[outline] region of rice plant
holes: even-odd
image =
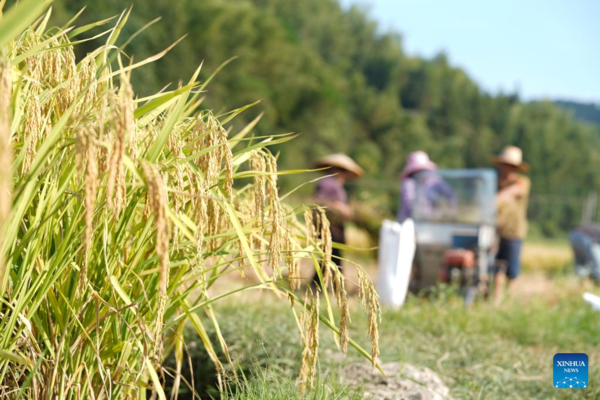
[[[0,16],[0,396],[14,398],[145,398],[147,394],[165,399],[163,360],[173,352],[177,361],[172,394],[183,384],[180,373],[185,354],[182,331],[186,324],[193,325],[221,378],[221,386],[228,384],[223,363],[232,363],[211,305],[239,291],[258,290],[270,292],[274,301],[288,302],[305,348],[298,383],[299,391],[311,387],[317,364],[319,325],[333,330],[342,352],[350,345],[376,365],[379,307],[373,285],[361,272],[361,294],[369,316],[372,350],[369,354],[348,337],[349,318],[344,279],[331,260],[331,241],[324,212],[305,207],[294,209],[282,201],[277,186],[277,175],[299,171],[279,171],[269,146],[289,141],[294,136],[254,137],[250,134],[258,119],[234,133],[230,122],[248,107],[217,115],[202,107],[203,93],[212,76],[199,83],[200,67],[186,85],[145,98],[138,98],[128,80],[132,71],[167,54],[168,48],[145,60],[134,61],[116,46],[131,9],[114,19],[74,28],[77,15],[66,27],[47,27],[51,11],[47,0],[23,0]],[[328,290],[300,294],[299,261],[311,259]],[[212,298],[208,289],[225,275],[253,274],[257,283]],[[73,48],[92,30],[105,27],[106,44],[77,61]],[[214,344],[206,333],[207,323],[218,333]],[[334,317],[332,293],[340,315]],[[217,347],[226,359],[217,357]]]

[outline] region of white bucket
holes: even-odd
[[[408,219],[401,224],[395,221],[384,220],[380,232],[380,236],[378,256],[379,270],[378,274],[377,287],[380,303],[385,306],[389,306],[397,308],[401,307],[404,303],[408,289],[410,276],[415,250],[415,233],[414,224],[411,219]]]

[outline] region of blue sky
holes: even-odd
[[[524,99],[555,98],[600,102],[600,0],[392,0],[341,0],[343,5],[358,4],[367,8],[371,17],[379,21],[383,30],[393,30],[402,33],[404,49],[410,54],[431,57],[443,49],[448,54],[452,63],[467,70],[470,76],[490,92],[518,90]]]

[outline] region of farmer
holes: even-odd
[[[345,236],[344,223],[353,217],[353,212],[348,202],[348,196],[344,186],[346,181],[352,179],[356,179],[364,175],[363,169],[345,154],[332,154],[317,160],[314,165],[317,168],[328,168],[323,171],[327,176],[318,182],[314,198],[316,203],[326,208],[326,213],[330,223],[330,229],[332,241],[341,244],[345,243]],[[341,269],[341,253],[339,249],[333,247],[332,252],[332,261]],[[318,284],[318,276],[315,272],[313,279],[313,284]]]
[[[496,267],[495,293],[497,302],[501,299],[502,291],[505,281],[505,277],[508,277],[508,285],[510,291],[520,271],[520,257],[523,240],[526,234],[528,226],[527,219],[527,210],[531,181],[521,173],[529,171],[529,166],[523,161],[522,150],[515,146],[508,146],[503,149],[502,153],[492,159],[498,169],[498,191],[496,196],[497,218],[497,228],[500,239],[495,266],[504,266],[505,272]]]
[[[400,201],[401,202],[397,218],[400,223],[404,222],[407,218],[411,218],[417,202],[417,182],[420,189],[421,196],[418,200],[419,214],[422,216],[433,214],[440,198],[446,198],[450,204],[451,208],[455,208],[456,204],[456,197],[453,190],[438,174],[425,172],[432,172],[437,170],[437,165],[431,161],[428,155],[422,151],[416,151],[408,155],[407,162],[401,176]]]
[[[577,274],[583,277],[590,277],[596,284],[600,284],[600,224],[586,224],[576,228],[569,233],[569,239],[574,253],[575,263],[575,269]]]

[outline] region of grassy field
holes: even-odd
[[[555,273],[572,267],[572,259],[573,255],[568,241],[566,237],[554,239],[539,239],[535,238],[526,240],[523,247],[522,260],[523,269],[531,271],[541,271]]]
[[[600,359],[600,316],[589,308],[574,291],[572,281],[566,277],[555,283],[564,292],[559,298],[512,298],[497,308],[488,303],[481,303],[465,311],[462,301],[448,291],[441,290],[433,299],[411,298],[406,306],[399,311],[384,310],[380,333],[381,358],[383,362],[399,361],[430,368],[442,376],[456,399],[526,399],[599,398],[600,369],[596,360]],[[259,302],[244,302],[243,309],[238,301],[231,301],[216,308],[226,330],[223,334],[230,345],[235,362],[245,371],[248,377],[257,374],[257,379],[249,379],[243,386],[244,395],[253,398],[276,398],[297,396],[293,384],[298,373],[301,349],[294,322],[288,318],[280,306],[270,305],[269,298]],[[331,334],[322,335],[318,391],[307,398],[346,398],[354,393],[339,379],[344,366],[353,363],[366,363],[364,359],[351,351],[346,357],[338,353]],[[556,352],[586,352],[590,359],[590,387],[584,390],[570,391],[554,389],[552,385],[552,358]],[[364,344],[369,340],[364,334],[368,321],[354,308],[351,333]]]
[[[430,368],[439,374],[450,388],[454,399],[534,399],[600,398],[600,368],[597,362],[600,358],[600,314],[593,312],[581,298],[582,291],[600,291],[584,285],[568,272],[570,252],[564,242],[548,248],[543,242],[527,243],[524,253],[525,270],[512,296],[499,306],[481,300],[468,310],[450,288],[441,288],[429,299],[412,296],[400,311],[384,309],[380,333],[381,362],[403,362]],[[341,377],[344,367],[353,363],[367,363],[352,350],[344,357],[337,349],[332,335],[328,332],[322,335],[317,391],[304,397],[298,395],[294,385],[300,367],[301,347],[295,324],[284,312],[284,306],[278,305],[268,296],[256,295],[251,301],[241,296],[214,307],[224,327],[223,335],[230,345],[234,362],[245,377],[242,384],[231,389],[235,398],[361,398],[362,392],[347,387]],[[552,358],[557,352],[585,352],[590,357],[590,388],[583,390],[557,390],[552,387]],[[351,335],[362,344],[369,343],[366,334],[367,320],[360,311],[356,299],[351,297],[352,313]],[[214,385],[214,374],[202,367],[205,356],[192,352],[197,363],[193,370],[204,377],[196,380],[206,393],[217,395]],[[554,259],[550,254],[563,256]],[[554,264],[548,265],[547,260],[553,260]]]

